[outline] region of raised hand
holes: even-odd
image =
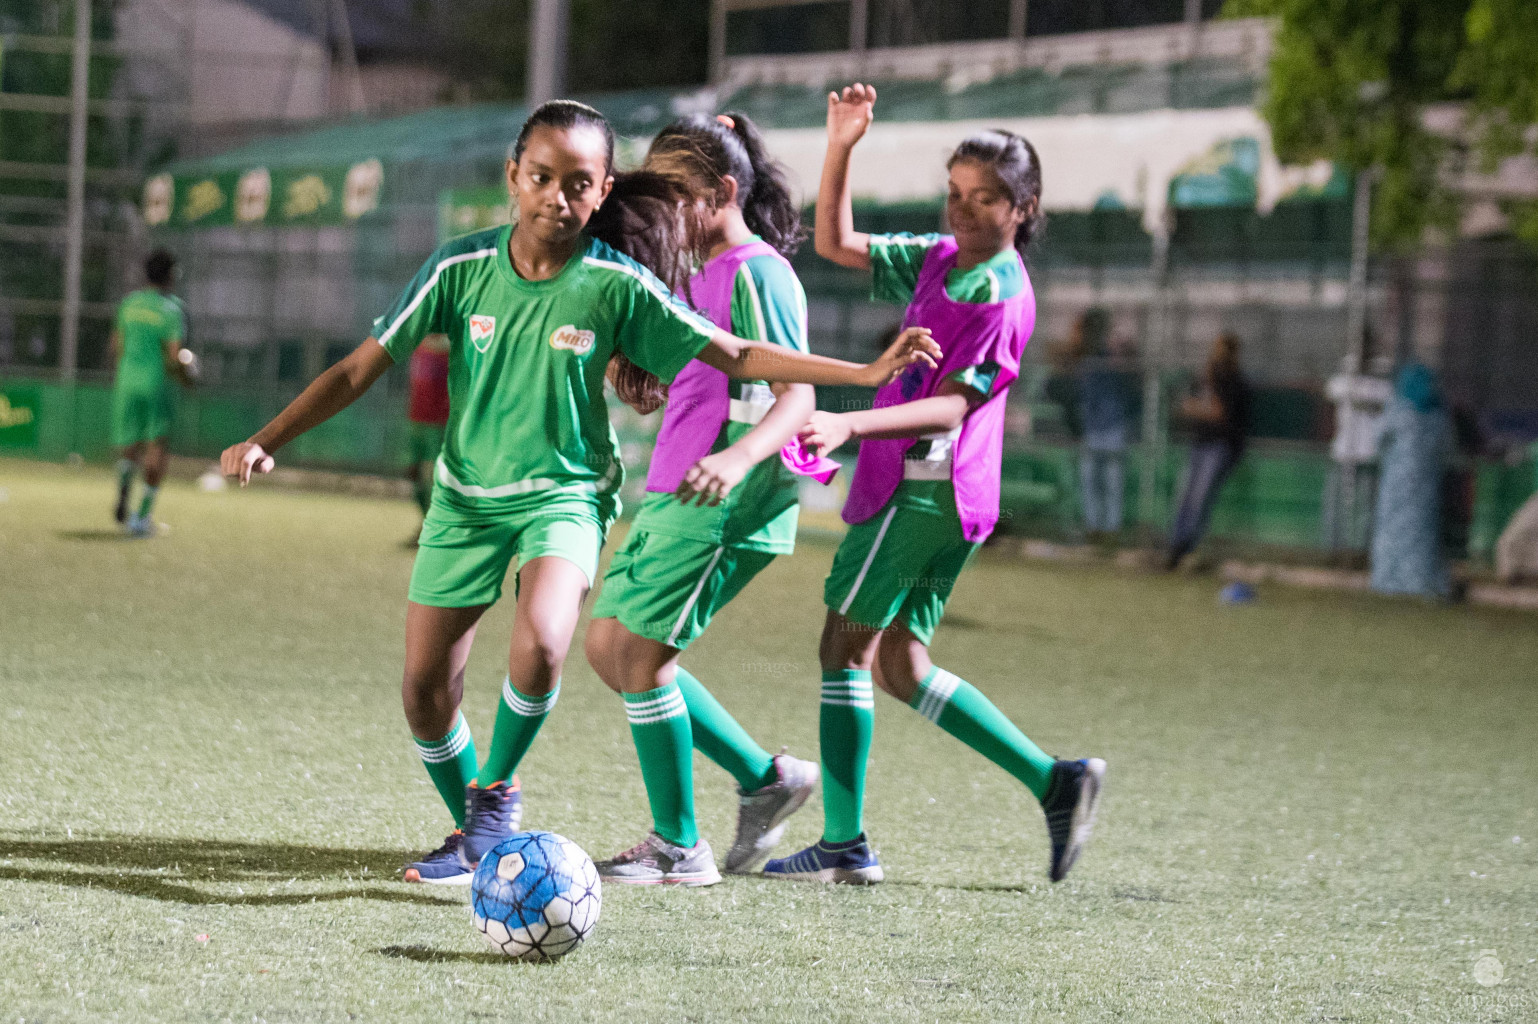
[[[246,486],[253,472],[260,473],[270,472],[275,466],[274,459],[258,444],[248,441],[231,446],[221,454],[221,471],[226,478],[237,480],[242,487]]]
[[[872,86],[856,83],[840,91],[830,92],[828,102],[827,129],[830,145],[847,148],[855,145],[864,135],[873,121],[873,107],[876,100],[876,89]]]
[[[922,362],[931,368],[937,368],[942,352],[939,345],[934,340],[929,329],[921,327],[910,327],[903,331],[880,357],[866,366],[862,374],[861,384],[879,388],[894,379],[913,362]]]

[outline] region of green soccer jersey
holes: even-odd
[[[776,553],[793,552],[798,520],[798,479],[776,455],[758,463],[721,504],[710,508],[684,504],[670,494],[647,493],[634,528],[658,535],[697,540],[714,545]],[[731,333],[748,340],[777,344],[801,352],[808,352],[806,296],[798,279],[785,263],[769,255],[752,257],[741,264],[732,288]],[[766,383],[731,381],[731,395],[762,404],[774,401]],[[754,428],[752,424],[728,421],[722,428],[711,451],[720,452]]]
[[[938,234],[916,235],[901,233],[886,235],[871,235],[868,249],[873,268],[872,299],[904,303],[911,301],[928,251],[944,237]],[[946,276],[946,294],[954,301],[966,303],[993,303],[1013,298],[1023,290],[1025,281],[1019,257],[1014,250],[1007,250],[968,270],[951,269]]]
[[[709,342],[714,326],[682,305],[646,268],[602,242],[585,237],[567,265],[552,279],[531,282],[516,275],[508,253],[509,226],[468,234],[441,245],[375,328],[376,337],[397,364],[404,362],[425,335],[441,332],[450,338],[450,412],[436,474],[432,511],[439,519],[466,523],[487,522],[563,500],[596,501],[606,522],[617,513],[622,470],[604,396],[604,369],[615,350],[667,382]]]
[[[181,341],[185,335],[185,317],[180,299],[151,288],[146,288],[131,293],[123,299],[117,312],[115,326],[121,338],[122,354],[117,370],[116,385],[121,391],[154,392],[169,386],[166,371],[164,349],[167,341]]]

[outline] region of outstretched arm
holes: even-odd
[[[371,336],[342,360],[322,373],[276,417],[247,441],[227,448],[221,455],[221,466],[224,476],[237,479],[243,487],[253,472],[268,473],[274,464],[271,454],[288,442],[340,412],[362,395],[394,362],[381,344]]]
[[[718,329],[697,358],[733,378],[783,383],[802,383],[823,386],[860,386],[879,387],[892,379],[910,364],[919,360],[934,368],[942,352],[927,329],[915,327],[905,330],[877,360],[865,365],[795,351],[770,343],[747,341]]]
[[[814,412],[800,435],[803,444],[816,453],[824,454],[837,448],[849,440],[903,438],[917,438],[950,431],[961,425],[969,411],[984,399],[974,387],[948,380],[942,383],[934,396],[891,406],[846,413]]]
[[[817,253],[835,263],[853,269],[870,269],[869,235],[854,231],[851,196],[848,179],[850,157],[854,146],[867,131],[872,121],[876,89],[857,83],[839,92],[829,93],[827,121],[828,145],[825,156],[815,214],[814,246]]]

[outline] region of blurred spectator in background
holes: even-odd
[[[1165,568],[1172,571],[1200,541],[1223,483],[1243,455],[1251,403],[1251,390],[1238,365],[1239,338],[1229,331],[1218,336],[1207,361],[1199,394],[1182,402],[1179,414],[1193,426],[1194,438]]]
[[[449,339],[445,334],[427,335],[414,352],[409,364],[410,389],[408,410],[409,428],[409,464],[406,477],[412,481],[414,497],[424,519],[430,506],[436,462],[442,447],[449,410],[448,378],[449,364]]]
[[[1535,477],[1533,484],[1534,492],[1518,510],[1501,533],[1496,548],[1496,568],[1498,580],[1502,583],[1509,585],[1524,581],[1538,581],[1538,442],[1525,449],[1525,456],[1532,461]]]
[[[1433,372],[1421,363],[1409,363],[1398,372],[1394,395],[1385,414],[1381,442],[1381,477],[1371,549],[1371,588],[1377,592],[1445,599],[1452,595],[1452,585],[1441,542],[1442,478],[1453,447],[1451,424]]]
[[[1082,314],[1075,325],[1075,344],[1079,355],[1076,368],[1077,420],[1081,427],[1080,478],[1084,526],[1091,540],[1113,540],[1122,530],[1125,481],[1125,455],[1129,442],[1132,401],[1123,370],[1111,356],[1109,345],[1111,316],[1103,307],[1091,307]]]
[[[1354,353],[1346,355],[1340,372],[1328,379],[1325,396],[1335,405],[1335,431],[1331,446],[1332,465],[1326,481],[1322,503],[1323,540],[1328,551],[1366,550],[1378,476],[1378,453],[1384,413],[1393,393],[1387,361],[1375,355],[1374,337],[1370,329],[1364,331],[1360,359]]]

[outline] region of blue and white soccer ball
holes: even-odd
[[[476,926],[496,950],[514,958],[533,961],[558,959],[574,950],[594,930],[601,911],[601,882],[592,859],[572,841],[551,832],[530,831],[513,834],[485,854],[481,860],[471,882],[471,909]]]

